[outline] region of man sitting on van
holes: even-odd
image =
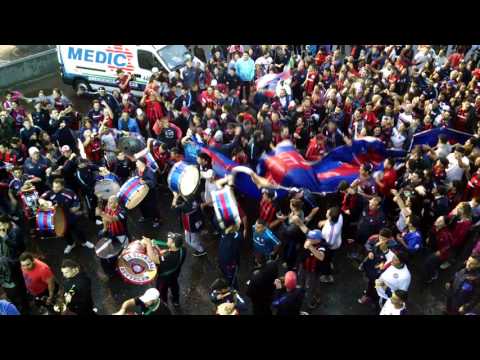
[[[123,70],[119,69],[117,71],[117,78],[115,82],[119,88],[121,93],[124,94],[129,94],[131,90],[130,87],[129,83],[131,80],[131,76],[130,74],[126,74]]]

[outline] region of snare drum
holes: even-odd
[[[134,208],[141,203],[142,200],[148,195],[149,189],[147,185],[140,182],[141,178],[137,176],[135,176],[126,181],[119,190],[117,195],[121,203],[129,210]]]
[[[150,283],[155,279],[157,272],[156,264],[146,255],[146,250],[142,243],[138,240],[136,240],[129,244],[120,256],[118,260],[118,270],[125,281],[126,282],[135,285],[145,285]]]
[[[94,189],[94,193],[99,199],[108,200],[108,198],[112,195],[113,195],[117,194],[120,189],[119,183],[111,179],[105,178],[96,182]]]
[[[115,275],[116,271],[116,266],[118,261],[118,257],[122,251],[123,247],[121,243],[115,239],[112,239],[108,237],[104,237],[99,240],[95,246],[95,251],[96,255],[100,258],[101,265],[107,275],[111,277]]]
[[[22,204],[22,207],[25,218],[28,219],[33,218],[37,212],[39,205],[38,206],[39,195],[37,191],[33,190],[29,191],[20,191],[19,196],[20,200]]]
[[[197,167],[193,165],[189,165],[188,163],[182,161],[175,164],[170,171],[167,180],[168,185],[171,190],[184,196],[184,197],[188,197],[194,195],[197,191],[199,187],[200,183],[200,173]]]
[[[66,231],[67,225],[66,217],[64,211],[61,207],[56,207],[49,209],[38,209],[36,217],[36,226],[37,230],[42,236],[53,237],[63,237]]]
[[[211,194],[216,217],[222,229],[225,229],[232,225],[240,225],[241,223],[237,202],[231,188],[227,186],[223,190],[213,191]]]

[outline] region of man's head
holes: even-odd
[[[229,290],[229,286],[228,282],[225,279],[221,278],[217,278],[212,284],[210,288],[211,291],[218,291],[222,293],[227,291]]]
[[[382,228],[379,233],[379,241],[382,242],[386,242],[392,238],[393,236],[393,235],[392,231],[388,228]]]
[[[438,230],[442,229],[446,227],[446,223],[445,218],[444,216],[439,216],[434,223],[435,229]]]
[[[398,289],[393,292],[391,297],[390,299],[392,303],[395,307],[400,308],[406,303],[408,295],[409,294],[405,291]]]
[[[6,215],[1,215],[0,218],[0,233],[7,233],[10,228],[11,224],[9,217]]]
[[[61,192],[64,188],[64,179],[58,178],[57,178],[53,181],[52,186],[52,190],[54,193],[58,193]]]
[[[148,307],[156,303],[160,298],[160,292],[155,288],[151,288],[147,290],[146,291],[139,299]]]
[[[63,156],[67,158],[71,156],[72,152],[71,148],[67,145],[63,145],[61,148],[61,152]]]
[[[29,155],[34,161],[38,161],[40,157],[40,152],[38,148],[34,147],[30,147],[28,151]]]
[[[262,189],[262,198],[266,200],[271,201],[274,199],[276,194],[274,190],[272,189],[268,189],[264,188],[266,189]]]
[[[137,158],[136,165],[137,170],[142,171],[144,171],[147,165],[147,161],[145,157],[142,157],[138,159]]]
[[[22,270],[26,270],[28,271],[33,269],[34,267],[34,257],[31,253],[27,252],[25,252],[20,255],[19,259],[21,266]]]
[[[129,113],[125,111],[123,111],[121,115],[121,119],[126,122],[129,120]]]
[[[297,277],[295,272],[293,271],[288,271],[285,275],[285,279],[284,281],[286,290],[289,291],[291,291],[295,289],[297,285]]]
[[[181,248],[183,246],[184,240],[183,236],[180,234],[169,232],[167,236],[167,244],[170,250],[177,250]]]
[[[248,51],[244,51],[243,54],[242,58],[244,59],[242,60],[246,60],[245,61],[249,59],[250,56],[249,55]]]
[[[384,169],[388,170],[393,168],[394,166],[394,160],[391,158],[387,158],[386,160],[385,158],[384,165]]]
[[[119,204],[119,198],[115,195],[111,195],[108,200],[108,204],[107,204],[109,208],[113,209],[113,210],[117,208]]]
[[[406,253],[402,250],[398,250],[394,252],[394,255],[391,261],[391,264],[397,268],[402,268],[407,261],[408,259],[408,254]]]
[[[255,225],[255,230],[257,233],[261,233],[266,229],[267,225],[266,221],[262,219],[259,218],[256,222]]]
[[[204,153],[201,153],[197,155],[197,163],[202,166],[207,166],[210,164],[211,160],[210,156],[208,154]]]
[[[381,200],[381,198],[377,196],[375,196],[369,200],[369,209],[372,210],[376,210],[380,208]]]
[[[467,259],[466,264],[466,269],[469,271],[474,270],[480,268],[480,256],[478,255],[472,255]]]
[[[74,277],[79,273],[80,269],[80,265],[76,262],[74,260],[68,259],[64,259],[61,266],[61,271],[64,277],[68,279]]]
[[[307,233],[307,240],[311,241],[313,243],[319,243],[323,238],[322,232],[318,229],[314,229],[316,230],[312,230]]]

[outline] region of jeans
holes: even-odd
[[[173,303],[179,303],[179,297],[180,293],[178,281],[178,274],[171,274],[170,276],[164,277],[159,277],[157,280],[157,287],[160,293],[160,297],[163,302],[168,303],[168,290],[170,289],[172,295],[172,299]]]
[[[248,101],[250,96],[250,92],[251,82],[249,81],[241,81],[240,86],[240,100],[242,100],[244,99]]]
[[[433,253],[429,255],[425,261],[425,280],[430,280],[438,271],[439,267],[442,262],[439,257],[434,254],[436,253]]]
[[[188,232],[190,231],[185,231],[185,240],[189,246],[191,246],[195,251],[199,252],[203,252],[204,248],[201,242],[200,237],[200,233],[194,232],[196,233]]]
[[[300,282],[301,286],[305,288],[306,292],[305,297],[307,304],[310,304],[314,298],[318,298],[319,280],[319,274],[316,272],[312,272],[306,271],[302,265],[300,265],[299,272]]]

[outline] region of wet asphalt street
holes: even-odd
[[[207,315],[212,313],[213,309],[208,297],[208,287],[220,274],[217,265],[217,252],[218,240],[205,233],[204,240],[209,255],[199,258],[193,257],[189,251],[179,280],[181,289],[181,314]],[[334,260],[335,270],[335,283],[330,285],[321,285],[321,304],[313,314],[374,314],[375,312],[368,306],[358,304],[357,299],[362,294],[366,281],[357,269],[358,265],[347,259],[345,249],[341,249]],[[110,314],[118,310],[122,302],[129,298],[142,294],[146,288],[127,284],[118,276],[110,280],[106,279],[99,262],[93,250],[77,246],[69,256],[80,263],[92,280],[93,284],[93,297],[100,314]],[[410,268],[414,276],[410,288],[409,311],[415,314],[440,314],[443,308],[445,296],[442,289],[445,281],[455,269],[454,267],[442,273],[439,280],[431,286],[425,286],[418,278],[419,263]],[[172,196],[167,187],[159,190],[159,208],[163,218],[163,225],[157,230],[153,229],[149,223],[138,224],[139,210],[135,209],[129,212],[128,221],[129,230],[135,239],[139,239],[142,235],[165,240],[167,231],[182,232],[180,219],[170,208]],[[73,101],[75,110],[86,112],[89,106],[85,99],[78,98],[70,87],[63,84],[58,73],[19,89],[28,97],[36,95],[39,89],[44,89],[48,95],[53,87],[58,87]],[[46,240],[32,247],[34,251],[45,256],[45,261],[54,269],[56,276],[61,279],[60,266],[63,257],[64,241],[60,239]],[[251,266],[250,244],[244,243],[243,254],[239,277],[242,289],[248,277]],[[82,218],[82,223],[90,241],[96,244],[98,227]]]

